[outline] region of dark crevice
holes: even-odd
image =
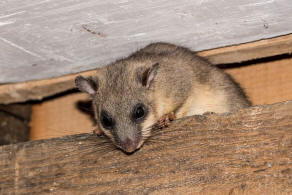
[[[38,104],[42,102],[51,100],[66,96],[67,95],[69,95],[77,93],[82,93],[79,90],[74,88],[75,89],[70,89],[62,92],[56,93],[58,94],[47,96],[49,97],[44,97],[43,99],[39,100],[28,100],[27,103],[32,104]]]
[[[286,53],[288,54],[282,54],[274,56],[267,57],[258,59],[249,60],[244,62],[221,64],[217,64],[216,66],[222,69],[238,68],[240,67],[253,65],[258,64],[270,62],[277,61],[279,60],[292,58],[292,54],[290,53]]]
[[[0,103],[0,146],[2,145],[13,144],[28,141],[29,139],[30,128],[29,124],[31,116],[31,105],[26,103],[16,103],[18,104],[1,105]]]

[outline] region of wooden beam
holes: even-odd
[[[167,128],[156,132],[154,136],[138,151],[132,155],[127,155],[116,149],[104,139],[88,134],[83,134],[48,140],[33,141],[19,144],[0,147],[0,194],[39,194],[43,193],[64,194],[95,194],[99,193],[118,194],[167,193],[188,194],[199,192],[228,194],[239,193],[262,194],[268,193],[277,194],[292,193],[292,100],[281,103],[253,107],[233,113],[217,115],[213,114],[190,117],[175,121]]]
[[[238,63],[251,60],[257,59],[274,56],[283,54],[292,53],[292,34],[288,35],[282,36],[270,39],[268,39],[242,44],[221,48],[203,51],[198,53],[199,55],[206,58],[213,64],[219,64]]]
[[[207,58],[211,63],[215,64],[234,63],[272,56],[277,55],[284,54],[292,52],[292,34],[271,39],[264,40],[233,46],[215,49],[199,52],[198,55]],[[33,81],[26,82],[22,83],[15,83],[0,85],[0,103],[6,104],[10,103],[19,102],[23,102],[29,100],[39,100],[45,97],[53,95],[74,88],[74,80],[77,74],[72,74],[70,75],[48,79]],[[95,72],[94,70],[81,73],[79,73],[85,76],[91,75]]]
[[[233,77],[241,86],[245,91],[251,102],[255,105],[270,104],[284,101],[288,100],[292,100],[292,90],[291,86],[292,80],[292,55],[291,57],[279,60],[268,61],[256,64],[249,66],[243,66],[236,68],[228,68],[224,70]]]
[[[40,100],[46,97],[54,95],[74,88],[74,80],[77,75],[89,76],[94,74],[95,70],[89,71],[77,74],[74,74],[55,78],[36,81],[33,81],[21,83],[16,83],[10,84],[0,85],[0,103],[5,104],[16,102],[23,102],[29,100]]]

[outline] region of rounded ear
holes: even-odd
[[[140,78],[139,80],[141,81],[142,85],[146,87],[147,89],[150,88],[157,73],[157,71],[159,67],[159,63],[154,63],[156,64],[153,64],[151,68],[146,69],[141,75],[140,73]]]
[[[75,79],[75,85],[80,91],[90,94],[88,95],[92,95],[96,94],[98,88],[98,84],[97,80],[93,80],[92,77],[85,78],[79,75]]]

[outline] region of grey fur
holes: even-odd
[[[188,49],[167,43],[153,43],[140,50],[126,58],[117,61],[105,67],[98,69],[98,73],[94,78],[99,87],[93,98],[93,104],[97,122],[100,128],[105,134],[111,138],[116,145],[126,151],[131,152],[141,146],[144,141],[151,133],[146,135],[144,131],[146,131],[165,114],[172,111],[177,112],[185,105],[187,101],[200,97],[200,94],[196,94],[196,88],[194,91],[194,86],[206,86],[197,91],[209,90],[223,95],[227,100],[218,103],[223,108],[221,112],[232,112],[238,109],[249,106],[250,104],[242,90],[236,82],[228,75],[221,70],[199,57],[193,52]],[[134,106],[139,103],[143,103],[147,108],[149,113],[148,117],[152,116],[154,120],[144,120],[148,122],[138,124],[131,121],[131,114]],[[101,110],[106,110],[116,122],[115,128],[111,131],[104,129],[100,123],[99,116]],[[149,87],[143,86],[142,79],[144,73],[150,69],[155,64],[159,64],[155,73],[154,78]],[[127,149],[123,148],[123,143],[128,139],[135,143],[135,148]],[[166,105],[164,110],[163,104],[171,101],[171,105]],[[214,112],[210,107],[210,110],[205,111]],[[216,111],[221,113],[220,109]],[[188,107],[196,106],[195,104]]]

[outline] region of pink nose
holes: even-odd
[[[131,139],[127,138],[126,140],[121,143],[121,146],[123,150],[129,153],[130,153],[136,150],[137,148],[137,142],[132,141]]]

